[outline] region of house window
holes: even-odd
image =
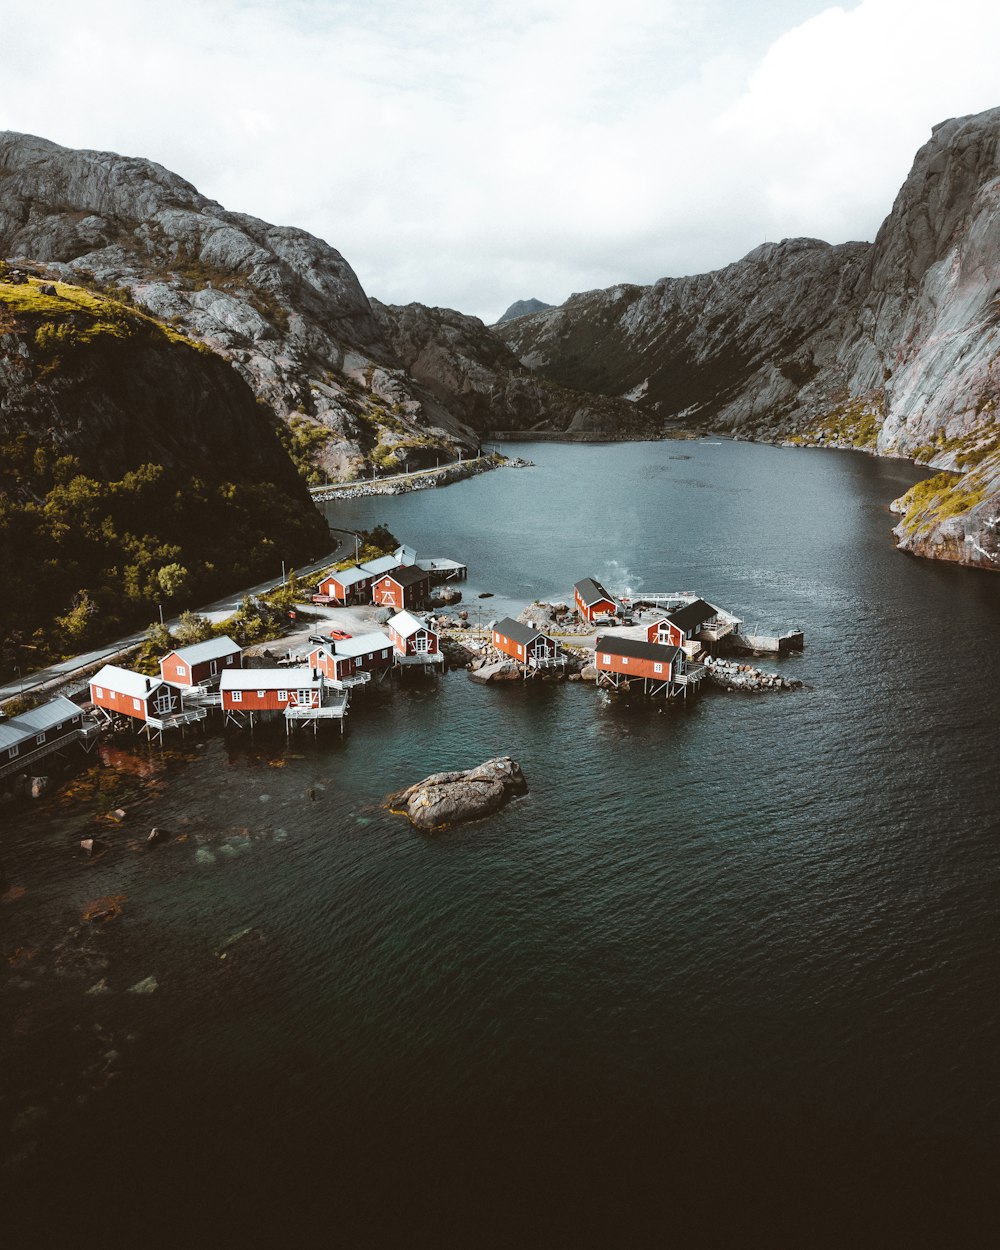
[[[237,690],[231,692],[232,702],[237,703],[242,702],[242,691]]]
[[[312,692],[307,689],[300,689],[296,696],[298,704],[302,706],[311,706],[312,700]]]
[[[382,659],[384,659],[388,658],[389,653],[388,649],[383,649],[382,654]]]
[[[662,663],[654,663],[654,673],[662,673],[663,669]]]
[[[288,697],[288,693],[287,690],[282,690],[278,689],[277,696],[280,701],[286,701]]]
[[[133,699],[134,710],[141,710],[142,704],[140,699],[134,698]]]
[[[169,692],[164,692],[156,697],[155,702],[155,706],[158,713],[162,715],[170,711],[173,703],[173,700]]]
[[[601,659],[602,663],[609,664],[611,659],[610,655],[602,654]]]
[[[186,676],[186,667],[181,664],[177,664],[177,673],[180,678]]]
[[[628,657],[621,657],[621,663],[625,666],[627,666],[628,662],[629,662]]]
[[[217,665],[217,661],[213,659],[210,663],[210,675],[215,676],[218,670]]]
[[[111,691],[110,692],[110,697],[113,701],[117,699],[117,692],[113,690]]]
[[[95,687],[95,698],[104,698],[104,692],[103,688],[99,687]]]
[[[234,658],[231,654],[226,657],[226,665],[232,665]]]
[[[14,744],[9,750],[8,755],[10,759],[16,758],[19,753],[19,746]]]
[[[46,734],[43,732],[36,735],[36,745],[41,745],[45,743],[46,739]]]
[[[257,689],[257,696],[259,700],[265,698],[266,692],[262,689]]]

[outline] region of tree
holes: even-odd
[[[176,599],[187,590],[190,577],[188,569],[179,563],[174,562],[163,566],[157,572],[157,580],[164,595],[169,599]]]
[[[186,646],[205,641],[213,636],[214,630],[211,620],[189,610],[182,613],[174,632],[177,640],[180,644]]]

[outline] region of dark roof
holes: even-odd
[[[493,629],[516,642],[526,646],[536,638],[542,636],[542,631],[509,617],[508,617],[494,623]]]
[[[403,588],[421,582],[429,581],[429,573],[414,566],[406,566],[384,575],[389,577]]]
[[[607,600],[613,603],[617,602],[613,596],[598,582],[591,578],[585,578],[575,584],[574,588],[579,594],[581,599],[585,605],[589,606],[602,600]]]
[[[694,630],[718,614],[718,610],[703,599],[699,599],[669,614],[667,618],[685,632]]]
[[[681,649],[627,637],[601,636],[596,639],[595,652],[603,652],[610,655],[646,659],[658,662],[674,663]]]

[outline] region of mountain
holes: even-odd
[[[220,356],[163,322],[107,296],[0,262],[0,584],[0,669],[26,660],[10,648],[31,644],[59,652],[69,643],[111,636],[116,628],[148,624],[158,602],[179,607],[276,572],[282,559],[296,565],[329,547],[328,531],[283,443],[287,435],[240,377]]]
[[[501,324],[516,318],[545,310],[554,306],[531,297],[530,299],[517,301],[508,307],[495,324]]]
[[[874,242],[831,245],[809,238],[762,245],[741,260],[713,273],[577,294],[560,306],[498,325],[494,331],[535,374],[560,385],[631,399],[636,407],[666,421],[730,432],[736,436],[832,446],[861,447],[882,455],[908,456],[948,472],[916,487],[895,505],[904,515],[895,532],[903,549],[989,568],[1000,567],[1000,425],[997,421],[1000,302],[1000,109],[941,123],[921,150]]]
[[[302,230],[278,226],[222,208],[175,174],[150,161],[103,152],[71,150],[33,136],[0,131],[0,256],[44,263],[50,273],[67,281],[121,296],[223,356],[289,429],[291,449],[304,473],[314,482],[365,474],[373,467],[390,468],[404,456],[413,467],[476,446],[482,433],[496,424],[487,410],[489,394],[504,392],[505,422],[514,430],[543,422],[560,431],[573,423],[577,412],[617,410],[623,429],[648,421],[615,402],[579,395],[574,406],[562,395],[551,405],[546,384],[517,380],[525,372],[510,353],[489,340],[480,321],[468,330],[479,341],[468,363],[455,362],[460,390],[419,382],[396,349],[408,339],[414,319],[408,311],[372,305],[347,261],[332,246]],[[443,328],[451,315],[426,310]]]

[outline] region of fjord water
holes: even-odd
[[[19,812],[3,843],[8,878],[25,892],[0,907],[5,953],[35,951],[11,965],[2,997],[11,1192],[38,1196],[74,1182],[72,1211],[130,1207],[154,1223],[189,1212],[193,1221],[323,1221],[348,1244],[380,1244],[390,1227],[480,1245],[502,1224],[524,1244],[555,1244],[582,1212],[574,1240],[626,1245],[641,1220],[708,1230],[725,1213],[739,1213],[742,1245],[795,1232],[813,1245],[853,1216],[862,1232],[910,1234],[944,1212],[957,1230],[991,1176],[998,1110],[996,905],[1000,866],[995,768],[1000,579],[895,553],[886,504],[919,476],[909,465],[859,455],[707,442],[513,447],[537,467],[491,473],[442,490],[330,504],[331,524],[361,528],[382,521],[421,553],[467,561],[466,606],[486,619],[536,598],[567,597],[581,575],[642,591],[694,589],[755,625],[805,630],[806,654],[771,665],[805,682],[803,690],[756,698],[709,691],[683,710],[604,696],[586,685],[480,687],[459,672],[353,702],[347,735],[213,732],[165,749],[110,750],[72,793]],[[521,760],[531,792],[487,822],[426,838],[380,808],[382,796],[435,770],[467,765],[502,752]],[[122,915],[104,926],[79,923],[87,903],[122,895]],[[112,848],[93,863],[74,855],[76,839],[97,826]],[[172,842],[148,852],[140,841],[153,823],[173,830]],[[120,827],[102,821],[118,805],[129,813]],[[126,992],[155,975],[155,993]]]

